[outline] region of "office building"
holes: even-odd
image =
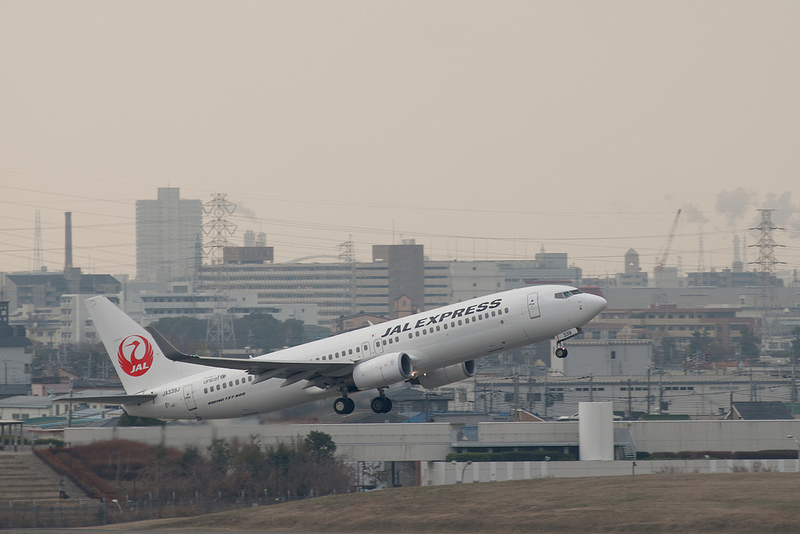
[[[157,200],[136,200],[136,251],[137,281],[166,281],[182,279],[189,279],[193,276],[196,263],[198,246],[202,237],[202,220],[203,208],[199,199],[180,199],[180,188],[159,188]]]

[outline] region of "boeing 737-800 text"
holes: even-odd
[[[129,415],[173,419],[199,419],[232,418],[280,410],[329,397],[337,397],[332,406],[337,413],[350,414],[356,406],[348,394],[374,388],[378,394],[371,402],[372,411],[384,414],[392,409],[391,400],[385,396],[385,389],[395,384],[409,382],[427,388],[439,387],[475,375],[475,359],[495,353],[554,338],[558,341],[557,357],[567,355],[560,342],[579,333],[580,327],[597,315],[607,304],[604,298],[568,286],[544,285],[511,290],[451,305],[248,359],[194,356],[182,353],[153,329],[142,327],[102,295],[90,298],[85,301],[93,321],[126,391],[126,395],[111,397],[90,397],[81,399],[122,405]]]

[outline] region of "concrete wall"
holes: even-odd
[[[747,451],[795,449],[798,445],[786,435],[800,435],[800,420],[762,421],[656,421],[614,422],[615,428],[629,428],[635,441],[637,451],[656,452],[704,451]],[[526,423],[479,423],[479,441],[493,443],[497,442],[558,444],[566,442],[578,443],[578,422]]]
[[[567,462],[478,462],[469,464],[446,462],[422,462],[420,469],[421,485],[442,485],[460,483],[493,482],[542,478],[558,478],[604,476],[621,476],[684,473],[718,473],[774,471],[800,473],[800,460],[655,460],[653,461],[589,461]]]
[[[450,453],[457,438],[458,426],[445,423],[393,424],[264,425],[231,421],[161,427],[133,428],[68,428],[64,430],[64,439],[74,445],[112,439],[127,439],[182,448],[192,444],[203,450],[214,439],[238,439],[245,442],[256,439],[265,444],[305,437],[312,430],[322,431],[332,436],[339,452],[354,460],[363,461],[441,461]],[[792,450],[798,445],[786,435],[800,435],[800,420],[786,421],[675,421],[615,422],[615,428],[630,428],[636,444],[636,450],[650,452]],[[479,423],[479,440],[464,443],[489,447],[535,444],[559,446],[578,445],[578,421],[536,423]]]
[[[684,421],[616,422],[615,427],[629,427],[639,451],[658,452],[703,451],[748,451],[793,449],[797,447],[793,439],[788,439],[787,435],[800,435],[800,420],[764,421]]]

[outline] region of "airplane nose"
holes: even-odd
[[[586,294],[584,297],[584,303],[585,309],[591,318],[592,318],[601,312],[607,305],[606,299],[597,295],[590,294]]]

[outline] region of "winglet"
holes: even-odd
[[[193,357],[194,356],[181,352],[176,348],[162,335],[154,328],[149,326],[145,328],[150,334],[166,358],[173,361],[184,361]]]

